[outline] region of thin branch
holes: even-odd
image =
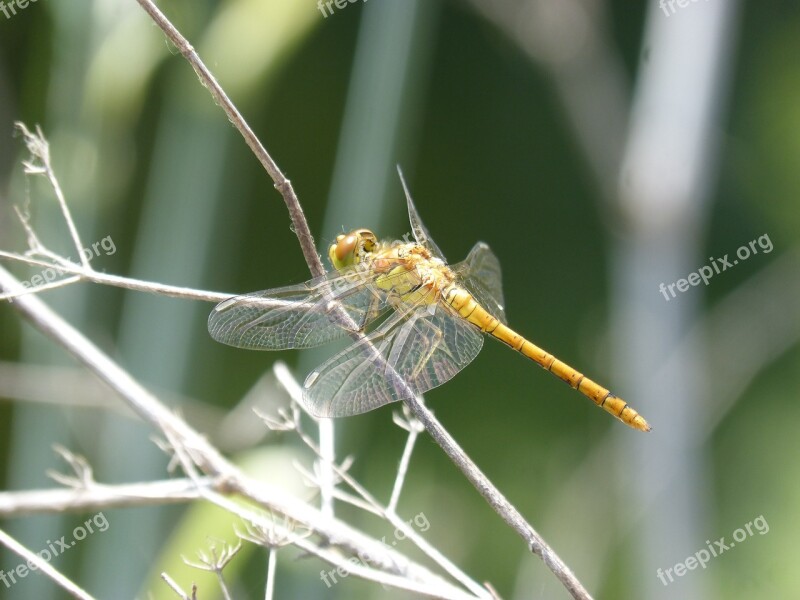
[[[24,162],[26,173],[35,175],[40,174],[46,175],[55,193],[61,211],[70,233],[74,245],[84,268],[90,269],[89,259],[83,254],[83,245],[68,207],[62,190],[52,167],[48,142],[44,137],[41,128],[37,125],[35,134],[29,131],[22,122],[16,122],[15,126],[22,133],[31,156],[31,162]],[[40,164],[35,163],[36,159],[40,160]]]
[[[273,600],[274,592],[274,586],[276,575],[277,553],[276,548],[270,548],[269,551],[267,566],[265,594],[265,600]]]
[[[215,101],[223,110],[232,124],[241,134],[248,145],[272,179],[276,188],[282,196],[289,212],[295,234],[298,238],[305,259],[314,277],[323,275],[325,270],[316,251],[313,239],[302,209],[290,181],[282,172],[209,70],[202,61],[193,47],[151,0],[137,0],[142,7],[191,65],[203,85],[208,89]]]
[[[0,251],[0,257],[34,266],[57,269],[65,273],[78,276],[80,280],[132,290],[162,295],[175,298],[214,302],[221,302],[236,294],[215,292],[163,284],[114,275],[104,273],[90,269],[86,269],[70,261],[65,264],[58,264],[6,251]],[[29,288],[19,287],[15,291],[2,294],[1,299],[13,299],[43,290],[44,286]]]
[[[317,421],[319,436],[319,444],[322,458],[321,467],[320,504],[323,514],[330,516],[334,516],[334,506],[335,476],[329,465],[335,462],[335,429],[332,419],[322,419]]]
[[[160,576],[171,589],[183,600],[192,600],[167,573],[162,572]]]
[[[12,492],[0,492],[0,518],[19,517],[41,514],[94,511],[110,508],[121,508],[162,505],[189,502],[200,497],[196,483],[189,479],[173,479],[160,481],[116,485],[94,484],[88,489],[52,489]],[[207,478],[200,482],[205,487],[213,487],[219,484]]]
[[[233,559],[241,549],[241,541],[234,547],[223,542],[222,552],[218,555],[216,547],[212,545],[208,554],[198,550],[198,562],[190,561],[184,557],[183,560],[186,565],[202,571],[212,572],[216,575],[224,600],[233,600],[223,575],[223,570]]]
[[[2,530],[0,530],[0,543],[8,548],[26,561],[28,569],[40,571],[50,578],[73,597],[82,600],[94,600],[94,598],[62,574],[41,557],[26,548]],[[29,565],[36,565],[35,569]]]
[[[505,497],[480,470],[426,407],[414,397],[405,401],[418,420],[422,422],[428,432],[473,485],[505,522],[525,540],[530,551],[538,555],[575,599],[590,600],[591,596],[567,565]]]
[[[306,411],[307,415],[317,424],[320,434],[320,440],[319,445],[321,461],[321,475],[318,486],[320,491],[322,512],[328,516],[334,516],[333,499],[337,498],[350,502],[350,500],[342,496],[336,488],[335,473],[330,466],[335,462],[334,441],[334,431],[332,419],[318,419]],[[296,400],[302,397],[302,389],[283,361],[277,361],[273,366],[273,371],[278,381],[287,391],[292,398]],[[302,402],[296,402],[296,406],[305,408]],[[290,425],[294,429],[294,420],[290,420]]]
[[[319,485],[322,513],[333,518],[334,514],[333,499],[338,498],[350,502],[341,496],[336,488],[335,474],[329,465],[335,463],[333,422],[329,419],[317,419],[309,414],[308,416],[318,425],[320,433],[320,442],[322,475]],[[283,361],[277,361],[273,366],[273,371],[280,384],[284,387],[292,398],[302,397],[302,389]],[[297,406],[304,406],[300,402]]]
[[[406,430],[409,434],[401,458],[395,482],[388,506],[387,510],[391,512],[395,512],[403,485],[408,469],[412,453],[419,433],[424,430],[422,424],[408,414],[408,409],[404,406],[404,418],[397,413],[393,413],[393,419],[396,425]]]
[[[82,276],[74,275],[62,280],[51,282],[32,288],[26,288],[23,292],[16,294],[4,294],[0,295],[0,301],[8,300],[12,301],[17,297],[23,295],[41,292],[68,286],[78,282],[82,280]]]

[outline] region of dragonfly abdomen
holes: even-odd
[[[644,418],[623,400],[581,373],[534,344],[499,321],[469,297],[475,306],[470,305],[469,300],[463,299],[459,313],[481,329],[533,361],[590,399],[596,404],[612,415],[631,427],[643,431],[649,431],[650,427]],[[469,315],[463,315],[467,310]]]
[[[455,310],[460,316],[479,328],[483,332],[492,333],[499,324],[500,326],[500,321],[481,306],[467,290],[456,285],[454,285],[447,289],[444,293],[445,302]]]

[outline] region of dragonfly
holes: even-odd
[[[478,242],[463,261],[450,266],[422,223],[401,172],[413,239],[381,241],[369,229],[357,229],[337,236],[328,253],[333,271],[301,284],[255,292],[227,299],[213,309],[208,320],[208,332],[217,341],[243,349],[276,350],[312,348],[349,335],[355,341],[310,373],[303,384],[303,401],[309,413],[319,418],[333,418],[355,415],[426,392],[449,381],[478,355],[486,336],[493,337],[544,368],[628,426],[641,431],[650,431],[649,423],[626,402],[510,328],[506,318],[499,260],[486,243]]]

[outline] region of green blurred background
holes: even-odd
[[[709,179],[691,241],[664,232],[663,248],[688,247],[680,270],[644,269],[639,281],[652,320],[680,307],[685,313],[670,330],[679,342],[691,336],[702,338],[690,405],[661,423],[650,415],[671,414],[669,401],[654,407],[643,388],[627,381],[625,356],[661,350],[668,340],[652,335],[643,347],[628,341],[617,312],[637,236],[603,188],[603,176],[614,185],[620,173],[593,173],[563,97],[569,57],[548,55],[554,40],[530,38],[527,48],[469,1],[355,2],[325,18],[311,0],[173,0],[160,6],[194,45],[294,185],[321,253],[340,231],[363,226],[395,240],[409,230],[395,164],[402,165],[425,224],[450,261],[462,260],[477,239],[489,243],[503,264],[507,314],[513,328],[628,399],[656,428],[648,437],[626,428],[500,344],[487,342],[479,358],[453,381],[425,396],[438,417],[480,467],[546,538],[598,598],[787,598],[800,596],[797,562],[800,359],[797,278],[800,112],[800,5],[789,1],[743,2],[734,13],[716,111],[713,159],[699,166]],[[14,120],[43,126],[55,166],[85,243],[111,236],[117,251],[92,260],[98,270],[171,284],[234,293],[299,283],[309,276],[280,195],[186,63],[133,0],[40,0],[8,18],[0,13],[0,249],[22,251],[26,241],[11,206],[28,202],[39,235],[54,249],[70,255],[69,239],[46,184],[22,177],[23,144],[13,131]],[[222,420],[278,359],[288,362],[300,379],[332,350],[268,354],[223,347],[206,334],[207,305],[83,284],[41,296],[168,403],[185,407],[187,418],[235,457],[252,438],[269,473],[289,473],[291,459],[312,460],[291,435],[260,437],[256,417]],[[88,457],[102,483],[164,478],[166,459],[149,441],[150,431],[113,411],[80,407],[92,387],[75,364],[6,306],[0,306],[0,479],[3,491],[50,487],[44,470],[61,466],[49,447],[54,441]],[[399,510],[408,518],[423,512],[431,525],[425,536],[476,580],[490,582],[506,598],[564,598],[562,587],[490,509],[428,437],[420,437]],[[174,508],[105,511],[111,526],[53,563],[99,598],[171,597],[151,575],[206,546],[203,516]],[[630,94],[647,62],[646,23],[661,19],[685,28],[714,2],[693,4],[666,18],[654,4],[617,1],[584,3],[587,13],[555,12],[550,38],[597,28],[616,61],[621,89]],[[386,409],[336,423],[337,456],[354,455],[353,475],[380,498],[388,499],[405,438]],[[286,547],[279,553],[276,598],[407,598],[352,577],[328,590],[319,579],[320,563]],[[766,233],[775,246],[667,303],[657,288]],[[665,587],[655,575],[762,514],[771,528]],[[34,550],[92,515],[11,518],[0,525]],[[263,597],[263,554],[244,555],[234,576],[237,599]],[[36,574],[9,588],[0,584],[0,598],[61,598],[64,594]],[[345,519],[379,537],[392,534],[387,525],[358,511],[340,508]],[[699,468],[687,476],[659,471],[674,451]],[[658,507],[670,505],[675,479],[682,480],[680,523]],[[593,123],[615,127],[598,97]],[[0,568],[11,571],[20,559],[0,549]],[[543,20],[558,2],[533,2]],[[641,474],[656,500],[632,488]],[[195,539],[175,537],[193,517]],[[685,536],[658,537],[661,531],[688,529]],[[268,375],[263,395],[278,395]],[[637,370],[636,377],[656,381],[656,374]],[[34,272],[13,266],[23,280]],[[589,69],[578,78],[603,76]],[[212,584],[201,597],[215,598]]]

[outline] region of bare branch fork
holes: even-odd
[[[178,441],[187,454],[205,473],[222,478],[221,490],[237,492],[271,506],[283,514],[290,515],[294,512],[285,498],[278,502],[257,484],[246,479],[198,434],[146,392],[129,376],[35,298],[21,296],[24,292],[7,272],[0,270],[0,287],[19,300],[17,308],[38,327],[68,349],[120,393],[133,408],[169,439]],[[526,542],[530,550],[539,556],[574,598],[587,599],[591,597],[564,562],[470,459],[425,406],[411,393],[406,403],[413,414],[493,508]],[[272,179],[286,204],[303,253],[312,275],[319,276],[324,272],[300,204],[291,185],[188,42],[150,0],[137,0],[192,66],[200,79],[254,152]],[[95,272],[88,264],[77,265],[64,263],[64,259],[48,254],[40,244],[38,254],[48,257],[51,262],[5,253],[0,256],[48,267],[58,264],[73,277],[47,287],[57,287],[80,279],[187,298],[218,301],[226,295],[135,281]],[[367,352],[392,375],[393,370],[373,346],[368,345]],[[70,232],[79,254],[82,248],[77,233],[72,226]],[[66,221],[72,222],[61,195],[59,202]],[[42,171],[26,165],[30,173],[52,175],[52,169]],[[337,319],[349,320],[349,316],[339,308]],[[408,390],[407,385],[394,373],[399,387]],[[304,523],[316,520],[305,514],[305,519],[296,519]],[[340,539],[335,533],[328,530],[331,539]],[[29,230],[29,245],[36,249],[36,243],[32,243]],[[47,154],[39,152],[42,159]]]

